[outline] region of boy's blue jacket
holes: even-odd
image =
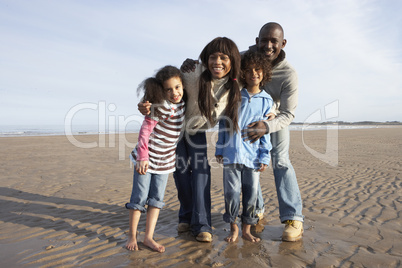
[[[246,129],[248,124],[262,120],[266,120],[265,115],[269,113],[273,103],[273,98],[263,90],[259,93],[251,97],[246,89],[244,87],[241,91],[241,97],[242,97],[238,123],[240,131],[232,134],[230,132],[225,125],[225,120],[221,119],[219,122],[219,132],[215,155],[222,155],[224,165],[231,164],[243,164],[248,167],[254,169],[260,168],[260,163],[269,165],[270,157],[269,153],[272,148],[270,140],[270,135],[266,134],[254,143],[250,143],[250,141],[244,141],[241,136],[241,130]]]

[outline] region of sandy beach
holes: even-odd
[[[303,240],[294,243],[281,241],[283,226],[280,222],[276,192],[271,167],[261,174],[261,184],[266,206],[265,218],[257,228],[265,230],[256,234],[262,239],[259,243],[246,242],[240,236],[237,242],[229,244],[223,240],[228,234],[230,226],[223,221],[224,206],[222,182],[222,168],[212,160],[212,207],[213,243],[198,243],[189,233],[177,234],[177,225],[179,204],[173,179],[170,175],[165,197],[166,206],[161,211],[154,238],[166,247],[166,252],[161,254],[152,251],[140,243],[141,250],[133,252],[124,249],[128,228],[128,211],[123,207],[130,197],[132,182],[132,169],[128,155],[137,138],[137,134],[127,134],[123,137],[115,136],[80,135],[74,138],[81,144],[98,144],[93,148],[80,148],[74,145],[64,136],[20,137],[0,138],[0,254],[3,267],[350,267],[400,267],[402,263],[402,127],[391,127],[332,131],[291,131],[290,157],[296,171],[303,201],[305,219]],[[213,160],[215,137],[214,133],[208,133],[209,157]],[[140,221],[139,238],[143,238],[145,227],[145,213]]]

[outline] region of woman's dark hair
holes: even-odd
[[[158,70],[155,77],[151,77],[146,79],[138,86],[137,91],[138,96],[143,93],[144,95],[142,98],[141,102],[145,102],[148,101],[153,104],[161,104],[165,99],[165,92],[163,87],[163,83],[171,78],[175,77],[179,77],[182,82],[183,80],[183,76],[179,69],[171,65],[167,65]],[[159,109],[153,109],[154,115],[156,116],[160,116]]]
[[[210,55],[214,53],[219,52],[229,56],[231,64],[231,69],[227,76],[228,76],[228,80],[224,86],[229,92],[228,97],[228,102],[224,112],[225,117],[231,120],[231,124],[227,120],[226,125],[228,127],[232,126],[232,130],[238,132],[238,107],[241,100],[240,90],[237,81],[237,79],[240,73],[240,65],[241,57],[236,44],[231,39],[224,37],[217,37],[207,44],[202,51],[199,57],[206,70],[201,74],[199,82],[199,101],[198,103],[201,114],[207,118],[209,122],[213,122],[212,115],[213,104],[211,83],[212,79],[212,75],[208,67],[208,60]]]
[[[260,87],[264,86],[265,84],[266,83],[270,81],[272,77],[272,69],[271,64],[267,59],[265,55],[259,52],[255,51],[248,51],[242,55],[241,64],[241,75],[239,81],[240,79],[241,84],[246,85],[245,77],[245,73],[247,69],[251,67],[258,68],[262,69],[263,74],[263,78],[260,84]]]

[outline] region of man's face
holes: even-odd
[[[261,30],[259,37],[256,38],[256,44],[257,46],[259,51],[263,53],[268,57],[270,61],[274,61],[279,55],[281,50],[285,47],[286,43],[286,39],[283,38],[283,33],[279,28],[275,27],[266,27]]]

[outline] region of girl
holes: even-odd
[[[224,221],[230,223],[231,231],[230,235],[224,239],[229,242],[235,242],[238,236],[239,230],[237,225],[240,205],[240,196],[242,192],[242,205],[243,211],[241,216],[242,226],[242,237],[247,240],[253,242],[257,242],[261,240],[250,233],[251,225],[257,224],[258,218],[255,212],[259,181],[259,173],[265,170],[269,163],[270,159],[269,152],[272,148],[269,134],[263,136],[259,141],[252,143],[243,140],[240,132],[234,133],[225,126],[226,118],[219,121],[219,132],[215,155],[218,163],[224,164],[223,172],[225,204],[225,213],[223,216]],[[269,62],[265,59],[263,55],[256,52],[248,52],[243,55],[241,66],[241,74],[240,82],[245,85],[241,92],[241,106],[239,112],[238,129],[245,129],[250,123],[264,119],[264,116],[269,113],[273,104],[273,100],[261,87],[271,79],[271,68]]]
[[[184,86],[188,95],[185,132],[176,149],[177,158],[176,169],[174,177],[180,203],[178,232],[183,232],[191,230],[197,241],[206,242],[212,242],[211,211],[211,196],[210,192],[211,182],[210,168],[207,158],[207,145],[205,131],[215,126],[222,115],[232,119],[234,130],[237,131],[238,107],[241,98],[238,84],[236,80],[240,71],[240,54],[236,45],[233,41],[225,37],[217,37],[207,44],[202,51],[199,57],[201,64],[196,64],[195,72],[184,73]],[[149,113],[149,104],[139,103],[139,109],[144,115]]]
[[[138,250],[137,239],[137,228],[141,213],[146,211],[145,205],[148,204],[145,237],[143,243],[148,247],[157,252],[164,252],[166,248],[154,241],[153,236],[160,209],[164,206],[163,199],[169,173],[175,171],[175,152],[176,146],[184,121],[185,107],[183,99],[183,91],[182,76],[178,68],[171,66],[165,66],[157,72],[156,76],[146,79],[138,88],[139,92],[144,90],[144,94],[143,101],[148,101],[154,104],[150,116],[146,116],[140,131],[137,145],[130,156],[135,164],[135,169],[133,179],[133,187],[130,202],[126,204],[126,208],[130,209],[129,224],[129,237],[125,247],[129,250]]]

